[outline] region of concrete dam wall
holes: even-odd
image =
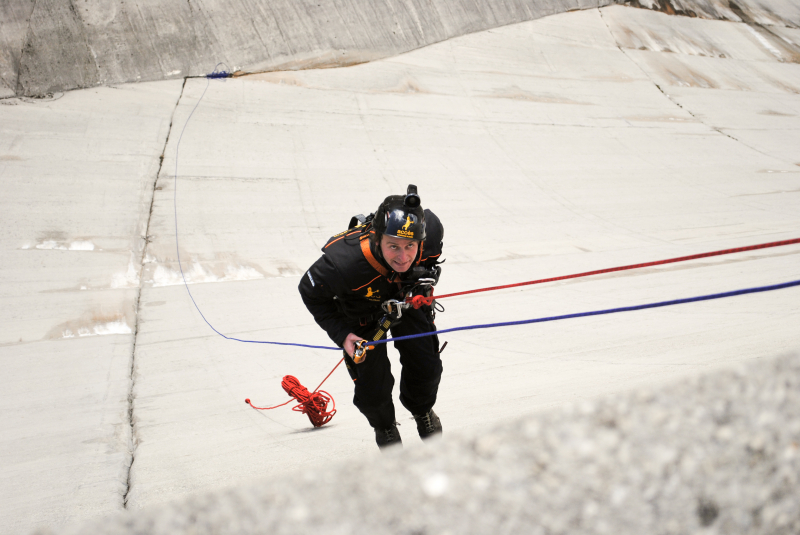
[[[127,82],[149,81],[209,74],[219,62],[229,70],[250,72],[345,66],[391,56],[461,35],[569,11],[599,7],[615,3],[628,4],[669,13],[766,25],[800,26],[800,6],[790,0],[627,0],[512,0],[477,2],[470,0],[343,0],[332,2],[281,0],[189,0],[185,2],[96,0],[10,0],[0,5],[0,96],[40,96],[59,91]]]

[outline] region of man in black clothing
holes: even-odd
[[[395,421],[395,410],[391,395],[394,382],[387,354],[387,344],[379,344],[366,351],[364,339],[370,341],[385,337],[387,320],[391,321],[391,335],[395,337],[436,331],[433,306],[425,305],[417,309],[402,304],[407,296],[418,294],[430,296],[440,272],[439,261],[442,251],[443,228],[437,216],[429,210],[423,210],[415,186],[409,185],[407,195],[387,196],[374,215],[354,217],[349,230],[333,236],[322,249],[323,253],[302,278],[299,287],[303,301],[315,320],[338,346],[344,349],[346,365],[355,387],[354,403],[375,430],[377,444],[381,447],[402,443]],[[434,335],[395,342],[401,361],[400,402],[414,417],[420,437],[424,439],[441,433],[443,427],[433,409],[442,372],[438,337]]]

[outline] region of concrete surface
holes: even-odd
[[[161,0],[86,0],[77,3],[70,0],[9,0],[0,7],[0,97],[14,95],[41,95],[69,89],[121,83],[197,76],[211,72],[216,64],[223,61],[230,69],[251,72],[345,66],[387,57],[469,33],[535,19],[562,12],[600,7],[614,2],[610,0],[510,0],[486,2],[463,0],[436,0],[428,2],[401,0],[349,0],[325,3],[285,0],[258,0],[165,2]],[[765,34],[773,32],[771,28],[800,27],[800,6],[792,0],[658,0],[616,0],[650,9],[711,19],[748,22]]]
[[[154,180],[182,82],[173,81],[66,93],[56,101],[4,100],[0,106],[0,178],[3,184],[0,268],[0,360],[4,369],[0,383],[0,480],[0,532],[21,533],[41,524],[56,525],[121,509],[132,451],[129,411],[130,380],[142,256]]]
[[[340,463],[229,491],[202,495],[137,512],[118,515],[62,533],[109,534],[285,534],[308,533],[357,534],[389,533],[670,534],[700,533],[795,534],[800,528],[800,357],[758,360],[745,367],[599,401],[571,404],[564,408],[486,427],[480,435],[456,435],[412,452],[393,452],[379,459]]]
[[[62,90],[108,84],[202,75],[212,71],[217,62],[225,62],[231,70],[263,71],[345,66],[390,56],[460,35],[576,9],[592,8],[608,4],[611,0],[510,0],[486,3],[467,0],[437,0],[429,2],[398,0],[349,0],[325,3],[289,0],[258,0],[166,2],[159,0],[136,0],[129,2],[102,0],[75,2],[68,0],[41,0],[34,2],[14,0],[3,9],[0,71],[5,94],[40,95]]]
[[[313,389],[338,360],[335,352],[239,344],[217,337],[195,311],[180,280],[175,254],[173,202],[176,194],[183,264],[196,300],[216,329],[243,338],[330,344],[300,303],[295,285],[328,237],[342,229],[352,214],[372,211],[383,197],[416,182],[425,205],[439,214],[445,226],[445,266],[440,293],[799,237],[800,66],[753,25],[679,17],[618,6],[563,14],[462,37],[394,57],[341,69],[271,73],[214,81],[191,79],[68,92],[57,98],[0,100],[0,171],[7,193],[2,199],[3,361],[12,372],[2,376],[0,532],[16,533],[47,526],[60,529],[125,506],[132,511],[202,492],[379,457],[369,428],[350,403],[351,387],[344,371],[337,371],[325,385],[340,409],[331,424],[317,430],[289,408],[257,413],[242,402],[247,396],[261,406],[285,401],[280,378],[292,374]],[[798,349],[798,289],[672,308],[516,328],[449,335],[438,411],[448,432],[468,436],[521,415],[636,387],[649,387],[726,366]],[[796,245],[444,302],[440,327],[537,317],[658,301],[798,279]],[[407,413],[398,411],[408,453],[423,450]],[[790,46],[800,41],[794,28],[772,29]],[[177,191],[173,181],[180,138]]]

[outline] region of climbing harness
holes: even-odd
[[[414,306],[413,297],[420,297],[431,296],[428,306],[434,303],[432,299],[433,288],[437,281],[440,270],[439,266],[434,266],[433,270],[422,267],[414,267],[408,279],[401,281],[404,287],[401,293],[405,296],[403,300],[389,299],[382,302],[381,307],[384,313],[378,322],[378,328],[369,341],[364,338],[355,343],[353,361],[357,364],[363,362],[367,355],[367,351],[375,346],[370,342],[377,342],[387,335],[390,329],[402,319],[403,312],[412,306],[418,310],[420,306]]]
[[[387,301],[382,304],[385,310],[390,309],[378,322],[378,328],[371,338],[371,342],[375,342],[380,340],[388,333],[392,326],[398,322],[402,316],[402,311],[405,307],[405,303],[394,300],[389,300],[400,305],[395,307]],[[356,342],[354,346],[353,361],[357,364],[363,363],[367,355],[366,352],[374,347],[368,340],[363,339]]]
[[[794,244],[800,244],[800,238],[797,238],[661,260],[615,267],[499,286],[495,286],[434,296],[433,287],[438,279],[440,269],[437,265],[432,272],[421,273],[404,292],[404,300],[389,300],[382,303],[384,313],[371,340],[360,340],[355,345],[354,360],[357,364],[364,361],[368,351],[381,344],[460,331],[503,327],[641,310],[770,291],[800,286],[800,280],[764,286],[659,302],[593,311],[515,321],[470,325],[392,338],[384,338],[394,324],[402,317],[403,311],[411,307],[418,309],[423,306],[431,306],[434,313],[441,299],[478,293],[526,286],[673,263]],[[306,414],[314,427],[319,427],[330,421],[336,411],[332,395],[319,389],[345,359],[341,359],[313,392],[309,392],[295,377],[287,375],[283,378],[282,387],[292,399],[272,407],[256,407],[249,398],[244,401],[256,410],[269,410],[284,406],[295,400],[299,403],[292,410]],[[181,140],[189,122],[208,89],[208,83],[188,117],[176,145],[174,201],[176,254],[183,281],[192,303],[206,324],[216,333],[227,340],[240,342],[289,346],[340,351],[342,348],[297,343],[239,339],[222,334],[206,319],[193,297],[182,269],[178,239],[177,194],[178,157]],[[206,80],[228,78],[236,75],[226,70],[218,71],[220,62]],[[373,218],[371,213],[367,218],[361,215],[352,218],[350,227],[363,226],[371,222]],[[329,402],[333,406],[328,410]]]

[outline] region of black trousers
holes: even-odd
[[[424,414],[434,406],[442,373],[442,365],[439,353],[439,342],[437,334],[393,343],[399,352],[402,369],[400,383],[400,401],[411,414]],[[373,428],[386,429],[396,422],[392,393],[394,382],[387,353],[387,344],[383,343],[368,351],[365,360],[358,365],[345,353],[345,362],[355,387],[353,403],[364,415]],[[422,309],[410,309],[404,312],[400,322],[391,328],[392,337],[397,337],[435,331],[435,327],[427,312]],[[377,329],[373,326],[356,328],[355,334],[371,340]]]

